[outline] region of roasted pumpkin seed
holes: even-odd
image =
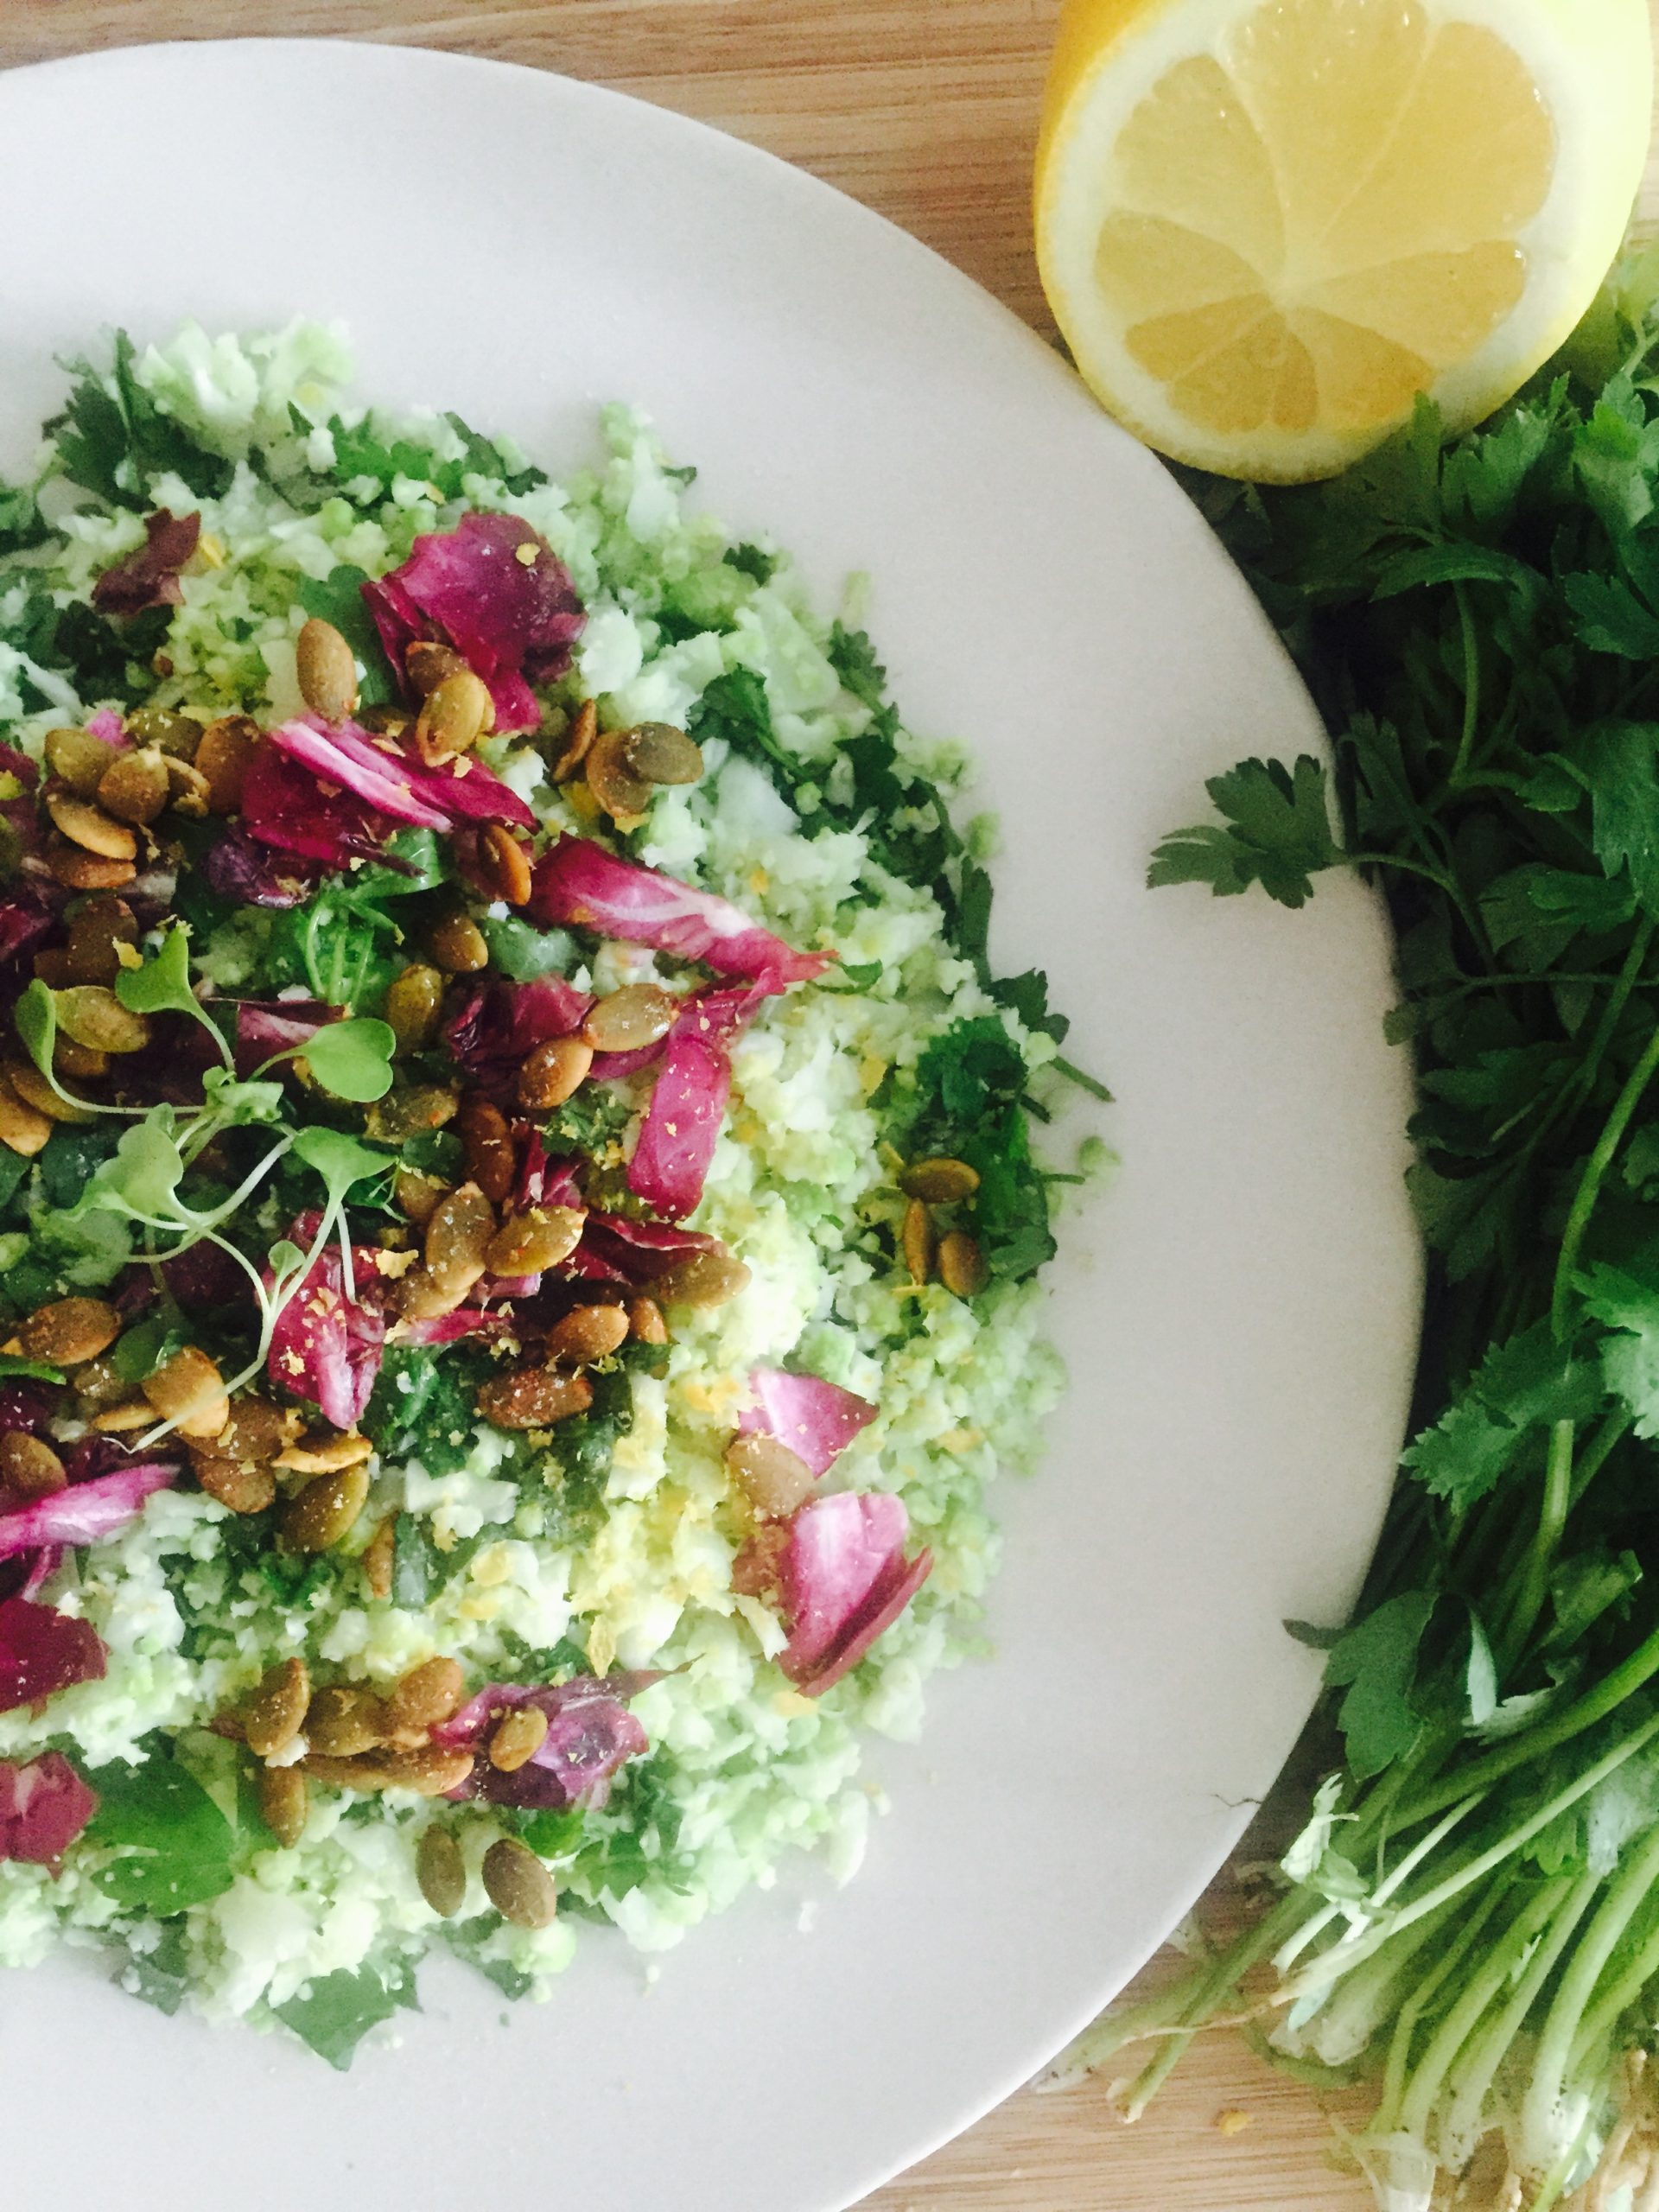
[[[479,836],[476,855],[476,867],[490,897],[511,906],[523,906],[530,898],[532,884],[530,861],[523,845],[504,825],[493,823],[484,825]]]
[[[751,1280],[749,1268],[722,1248],[716,1250],[694,1250],[682,1254],[652,1281],[652,1295],[661,1306],[682,1306],[703,1309],[724,1304],[741,1292]]]
[[[960,1230],[949,1231],[940,1241],[936,1256],[939,1276],[945,1287],[958,1298],[969,1299],[983,1289],[989,1275],[979,1245],[972,1236]]]
[[[444,988],[443,976],[436,968],[422,963],[414,963],[404,969],[388,988],[384,1007],[385,1018],[392,1030],[398,1052],[408,1054],[423,1051],[431,1045],[436,1034]]]
[[[701,749],[692,739],[679,728],[661,722],[645,722],[625,733],[621,749],[624,764],[632,775],[647,785],[670,786],[696,784],[704,772]]]
[[[544,1367],[530,1367],[489,1380],[478,1391],[478,1407],[482,1416],[500,1428],[515,1431],[550,1427],[561,1421],[588,1410],[593,1402],[592,1387],[582,1375],[560,1373]]]
[[[298,1737],[307,1719],[311,1694],[308,1670],[302,1657],[292,1656],[270,1668],[242,1705],[240,1714],[244,1738],[257,1757],[267,1760],[286,1750]]]
[[[118,1312],[111,1303],[91,1297],[72,1297],[42,1305],[23,1321],[17,1334],[25,1357],[59,1366],[75,1366],[96,1357],[113,1343],[122,1326]]]
[[[67,1478],[61,1459],[47,1443],[25,1430],[10,1430],[0,1434],[0,1488],[14,1498],[35,1499],[53,1495],[67,1487]]]
[[[493,1275],[512,1277],[539,1274],[559,1264],[575,1250],[580,1241],[586,1217],[581,1210],[561,1206],[536,1207],[509,1217],[491,1238],[486,1252],[486,1270]]]
[[[283,1516],[283,1536],[294,1550],[315,1554],[331,1548],[350,1533],[366,1501],[370,1481],[367,1465],[359,1464],[350,1468],[312,1478],[289,1504]]]
[[[977,1171],[966,1162],[952,1157],[930,1157],[916,1160],[905,1169],[900,1178],[900,1188],[911,1198],[930,1203],[954,1203],[972,1197],[979,1189],[981,1179]]]
[[[476,923],[461,909],[453,909],[433,922],[427,939],[434,963],[446,973],[460,975],[478,972],[488,965],[488,945]]]
[[[579,1366],[594,1363],[616,1352],[630,1334],[627,1312],[619,1305],[597,1303],[575,1307],[554,1324],[548,1335],[545,1347],[548,1357],[566,1365]]]
[[[88,1048],[118,1056],[143,1050],[150,1042],[151,1027],[147,1016],[126,1008],[110,988],[99,984],[74,985],[54,994],[57,1022],[67,1036]]]
[[[758,1512],[771,1518],[786,1518],[812,1493],[814,1477],[807,1464],[774,1436],[759,1433],[737,1436],[725,1452],[725,1465],[732,1478]]]
[[[215,1439],[225,1427],[231,1415],[229,1401],[218,1365],[197,1346],[185,1346],[139,1384],[143,1395],[156,1412],[188,1438]]]
[[[920,1287],[929,1281],[932,1269],[936,1242],[934,1226],[926,1205],[920,1199],[912,1198],[906,1206],[901,1227],[901,1244],[906,1268],[913,1284]]]
[[[261,1816],[281,1847],[294,1849],[303,1838],[308,1808],[308,1790],[304,1775],[297,1767],[265,1767],[258,1776],[258,1804]]]
[[[659,986],[646,982],[626,984],[596,1002],[582,1025],[582,1038],[596,1052],[626,1052],[649,1046],[665,1036],[680,1010],[681,1001]]]
[[[296,644],[296,676],[301,693],[308,707],[328,722],[338,723],[351,716],[358,702],[358,681],[354,658],[346,639],[332,624],[314,616],[303,624]]]
[[[531,1111],[549,1111],[566,1103],[585,1080],[592,1066],[594,1049],[582,1039],[573,1035],[550,1039],[535,1048],[522,1065],[517,1077],[516,1091],[518,1104]]]
[[[386,1699],[387,1713],[394,1730],[428,1729],[451,1717],[462,1702],[463,1678],[460,1663],[452,1657],[441,1654],[416,1666],[403,1677]]]
[[[536,1706],[528,1704],[511,1710],[500,1719],[491,1736],[487,1755],[491,1764],[501,1772],[514,1772],[527,1764],[546,1738],[549,1725],[546,1713]]]
[[[511,1923],[531,1930],[550,1925],[556,1914],[557,1891],[552,1878],[537,1855],[516,1838],[501,1838],[486,1851],[482,1867],[483,1884],[492,1904]]]

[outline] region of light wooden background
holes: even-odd
[[[772,149],[867,201],[939,250],[1047,334],[1052,328],[1031,257],[1027,199],[1034,122],[1058,0],[543,0],[517,6],[460,0],[0,0],[0,67],[143,40],[255,34],[360,36],[481,54],[588,78],[686,112]],[[1311,2094],[1269,2072],[1231,2035],[1208,2039],[1137,2128],[1118,2126],[1099,2084],[1055,2096],[1020,2095],[963,2138],[868,2202],[868,2212],[1368,2212],[1370,2191],[1327,2163],[1328,2123]],[[1264,1857],[1297,1798],[1293,1787],[1239,1855]],[[1224,1877],[1207,1904],[1212,1916],[1231,1917],[1237,1897]],[[1643,208],[1659,217],[1659,169],[1650,169]],[[1224,2113],[1246,2121],[1234,2133],[1216,2125]]]

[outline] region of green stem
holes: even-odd
[[[1576,2037],[1568,2065],[1568,2075],[1574,2079],[1582,2074],[1591,2052],[1611,2034],[1621,2014],[1635,2001],[1647,1984],[1659,1970],[1659,1926],[1655,1927],[1640,1946],[1631,1963],[1596,2001]]]
[[[1413,2074],[1410,2087],[1399,2105],[1399,2126],[1419,2140],[1427,2140],[1430,2120],[1445,2080],[1487,2010],[1525,1956],[1529,1947],[1553,1916],[1572,1886],[1564,1876],[1535,1891],[1515,1915],[1501,1940],[1488,1951],[1475,1974],[1438,2026]]]
[[[1459,1971],[1505,1896],[1502,1889],[1495,1886],[1465,1918],[1455,1938],[1443,1948],[1433,1968],[1397,2012],[1385,2068],[1382,2095],[1368,2131],[1382,2136],[1402,2124],[1399,2116],[1406,2100],[1406,2086],[1410,2069],[1410,2047],[1421,2019],[1453,1974]]]
[[[1541,2163],[1541,2150],[1553,2136],[1573,2051],[1601,1974],[1630,1919],[1659,1877],[1659,1827],[1656,1827],[1611,1884],[1565,1971],[1540,2037],[1520,2114],[1520,2141],[1535,2165]]]
[[[1461,582],[1453,582],[1452,588],[1459,620],[1464,660],[1464,712],[1459,747],[1449,780],[1450,788],[1457,791],[1470,761],[1478,729],[1480,688],[1478,641],[1466,591]]]
[[[1574,1424],[1569,1420],[1554,1423],[1545,1474],[1543,1494],[1537,1527],[1522,1563],[1508,1618],[1498,1639],[1497,1670],[1501,1680],[1505,1679],[1529,1641],[1548,1595],[1548,1580],[1571,1504]]]
[[[1610,1454],[1631,1427],[1634,1416],[1626,1407],[1615,1408],[1580,1458],[1574,1470],[1569,1510],[1576,1507]]]
[[[1506,2005],[1474,2042],[1438,2132],[1438,2141],[1446,2163],[1461,2166],[1487,2128],[1486,2100],[1497,2071],[1574,1931],[1600,1887],[1600,1877],[1586,1871],[1571,1886],[1563,1908],[1532,1958]]]
[[[1433,1816],[1471,1793],[1489,1789],[1493,1783],[1582,1732],[1616,1708],[1659,1672],[1659,1626],[1618,1667],[1573,1704],[1539,1722],[1522,1735],[1476,1759],[1415,1802],[1409,1802],[1398,1813],[1399,1826],[1407,1827]]]
[[[1569,1309],[1579,1251],[1599,1194],[1601,1184],[1647,1086],[1659,1069],[1659,1027],[1656,1029],[1644,1051],[1630,1074],[1585,1167],[1569,1215],[1558,1260],[1551,1304],[1551,1321],[1558,1342],[1570,1335]]]
[[[1529,1818],[1400,1910],[1387,1931],[1376,1930],[1324,1954],[1281,1993],[1292,1999],[1311,1993],[1376,1949],[1382,1942],[1492,1872],[1659,1733],[1659,1713],[1656,1715],[1545,1803]],[[1659,1848],[1659,1829],[1655,1830],[1655,1846]]]

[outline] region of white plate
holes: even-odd
[[[127,50],[0,79],[0,454],[15,464],[62,384],[52,360],[113,322],[155,336],[189,313],[216,325],[268,325],[300,310],[350,320],[367,389],[510,429],[556,468],[590,452],[594,404],[626,395],[652,408],[714,507],[744,531],[772,525],[830,594],[849,569],[874,572],[873,629],[911,721],[969,741],[1005,825],[995,949],[1005,969],[1045,964],[1076,1025],[1069,1051],[1113,1083],[1122,1179],[1065,1237],[1054,1319],[1076,1379],[1043,1478],[1001,1498],[1008,1556],[991,1609],[997,1656],[940,1682],[923,1745],[876,1759],[894,1803],[857,1883],[833,1894],[808,1862],[668,1956],[648,1994],[637,1961],[595,1932],[554,2003],[499,2027],[499,1999],[456,1970],[427,1970],[427,2015],[344,2080],[282,2043],[162,2018],[73,1971],[5,1977],[0,2032],[5,2200],[179,2212],[225,2200],[251,2211],[591,2206],[594,2212],[831,2212],[960,2129],[1028,2075],[1130,1974],[1205,1883],[1289,1747],[1314,1690],[1318,1663],[1281,1633],[1285,1616],[1340,1618],[1372,1541],[1402,1427],[1418,1309],[1417,1257],[1400,1186],[1407,1069],[1379,1034],[1388,994],[1384,930],[1357,887],[1324,886],[1306,914],[1142,887],[1155,836],[1204,813],[1202,779],[1246,752],[1315,744],[1316,716],[1242,585],[1160,466],[1107,423],[1052,353],[961,275],[868,212],[767,156],[667,113],[555,77],[426,53],[337,43],[245,42]],[[796,1929],[802,1897],[823,1897],[811,1934]]]

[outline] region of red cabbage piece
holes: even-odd
[[[560,1272],[590,1280],[645,1287],[681,1255],[691,1250],[719,1250],[719,1240],[708,1234],[589,1209],[577,1249],[561,1266]]]
[[[537,1046],[553,1039],[571,1034],[581,1027],[594,1001],[561,976],[551,975],[518,983],[499,978],[461,988],[442,1028],[442,1037],[457,1063],[467,1072],[490,1081],[515,1079],[521,1064]]]
[[[753,1368],[749,1379],[758,1403],[741,1416],[738,1425],[740,1433],[763,1433],[775,1436],[806,1464],[815,1477],[821,1477],[856,1435],[875,1417],[878,1408],[868,1401],[820,1378],[768,1367]]]
[[[183,598],[179,572],[196,551],[200,532],[200,515],[193,513],[176,518],[164,507],[145,517],[146,543],[104,572],[94,582],[91,595],[93,607],[106,616],[131,617],[156,607],[181,605]]]
[[[16,1564],[23,1569],[22,1580],[16,1595],[31,1600],[61,1565],[65,1555],[65,1548],[59,1546],[45,1546],[36,1552],[22,1555]]]
[[[234,1051],[238,1073],[245,1077],[275,1055],[305,1045],[325,1026],[340,1018],[340,1008],[311,1000],[240,1001],[235,1006]]]
[[[89,733],[118,749],[130,749],[121,715],[115,709],[106,707],[99,709],[87,718],[85,726]]]
[[[406,647],[418,638],[439,639],[453,646],[488,686],[494,702],[496,730],[502,734],[537,728],[541,711],[525,678],[545,682],[563,672],[587,617],[568,571],[543,537],[518,517],[474,512],[462,517],[454,531],[419,537],[403,566],[361,589],[395,672],[404,680]]]
[[[0,1432],[26,1430],[38,1433],[52,1417],[61,1394],[58,1386],[25,1379],[14,1379],[0,1382]]]
[[[335,868],[344,868],[354,858],[376,857],[396,826],[345,789],[324,792],[315,776],[270,742],[255,747],[245,774],[242,801],[242,826],[260,844]],[[219,864],[228,875],[236,873],[233,857]],[[211,853],[207,865],[210,880],[213,880],[213,860]],[[213,848],[213,854],[222,853],[228,839]]]
[[[236,903],[280,910],[299,906],[311,894],[316,881],[315,868],[300,863],[296,855],[289,866],[277,861],[241,828],[232,828],[208,849],[202,866],[209,887],[220,896]],[[271,760],[280,761],[281,756],[272,753]]]
[[[143,1462],[121,1467],[22,1505],[0,1510],[0,1559],[48,1545],[73,1546],[86,1544],[118,1532],[137,1517],[149,1495],[176,1482],[179,1468],[172,1463]]]
[[[280,1312],[266,1362],[270,1376],[297,1396],[311,1399],[338,1429],[353,1428],[366,1406],[382,1362],[387,1325],[372,1249],[353,1247],[354,1300],[346,1299],[340,1245],[332,1238]],[[315,1212],[298,1216],[287,1234],[302,1252],[309,1249],[321,1222]]]
[[[932,1569],[930,1551],[908,1562],[903,1550],[909,1519],[902,1501],[890,1493],[847,1493],[811,1499],[792,1516],[779,1580],[791,1634],[778,1662],[799,1691],[810,1697],[820,1694],[856,1664],[908,1604]]]
[[[22,899],[9,897],[0,900],[0,963],[35,948],[54,926],[54,917],[47,910]]]
[[[607,1801],[611,1778],[628,1760],[645,1753],[650,1743],[642,1726],[627,1710],[626,1702],[663,1677],[657,1672],[618,1673],[603,1680],[582,1675],[556,1686],[486,1685],[453,1717],[432,1729],[432,1740],[450,1748],[480,1750],[492,1731],[496,1716],[505,1709],[535,1705],[549,1717],[548,1734],[526,1765],[505,1774],[482,1760],[458,1796],[480,1796],[491,1802],[536,1809],[563,1809],[577,1805],[596,1808]]]
[[[101,1640],[90,1624],[18,1596],[0,1601],[0,1713],[33,1704],[79,1681],[102,1679],[106,1670],[106,1652]]]
[[[766,995],[818,975],[834,956],[798,952],[727,901],[647,868],[620,859],[592,841],[565,835],[537,862],[525,915],[538,922],[581,927],[601,936],[635,942],[755,984]]]
[[[48,1751],[22,1765],[0,1760],[0,1859],[54,1866],[85,1829],[99,1803],[96,1794],[59,1751]]]
[[[677,1218],[692,1211],[700,1200],[723,1119],[732,1077],[728,1046],[752,1014],[760,995],[752,988],[698,994],[675,1020],[664,1040],[661,1066],[627,1171],[628,1186],[658,1212]]]
[[[398,823],[446,830],[454,825],[448,817],[416,795],[412,778],[404,772],[402,748],[394,747],[391,754],[376,749],[365,736],[360,747],[346,742],[353,726],[347,723],[315,728],[308,721],[293,721],[270,732],[270,742],[283,754],[312,771],[315,775],[348,791],[374,810]]]
[[[430,768],[391,737],[376,738],[349,720],[332,725],[312,715],[281,725],[270,733],[270,743],[330,785],[343,787],[369,807],[393,821],[448,832],[461,821],[497,822],[533,830],[537,819],[527,804],[471,753]]]

